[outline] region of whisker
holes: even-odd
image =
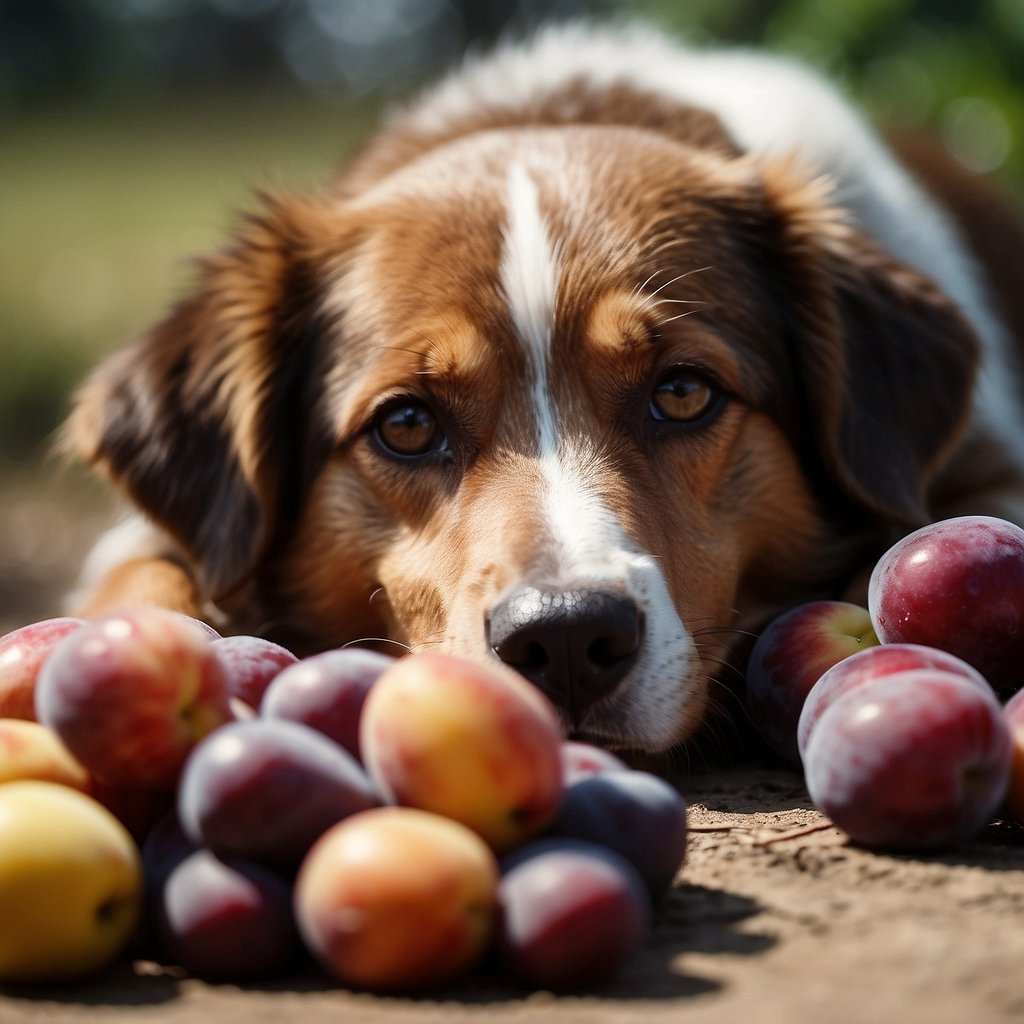
[[[712,266],[704,266],[687,271],[664,283],[646,297],[648,301],[655,298],[661,292],[672,285],[695,274],[712,269]]]
[[[756,640],[760,634],[737,627],[723,626],[705,626],[692,630],[692,635],[695,639],[700,636],[726,633],[751,638]]]
[[[660,321],[655,325],[655,329],[658,329],[677,320],[690,316],[702,311],[698,309],[692,309],[674,316]]]
[[[638,295],[655,277],[664,272],[663,268],[654,271],[643,283],[635,287],[631,293],[631,297]]]
[[[347,642],[341,645],[341,649],[344,649],[355,646],[372,643],[379,644],[390,644],[404,649],[405,653],[411,653],[412,649],[410,646],[402,642],[386,637],[361,637]]]

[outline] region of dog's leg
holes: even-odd
[[[87,617],[135,605],[155,605],[202,619],[202,601],[191,576],[181,564],[166,558],[137,558],[122,563],[113,568],[87,595],[83,595],[80,603],[72,600],[71,614]]]
[[[196,618],[203,618],[204,602],[191,572],[166,533],[140,515],[130,515],[108,531],[98,540],[86,560],[78,585],[65,601],[67,614],[87,617],[139,604],[153,605],[184,613]]]

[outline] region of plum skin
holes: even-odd
[[[836,825],[863,846],[893,849],[933,849],[948,846],[973,835],[993,818],[1008,786],[1011,752],[1010,734],[996,699],[960,676],[936,670],[914,670],[869,681],[841,695],[822,715],[808,741],[805,758],[806,782],[812,800]]]
[[[296,960],[301,946],[292,910],[292,890],[288,881],[265,866],[238,860],[222,860],[209,850],[199,849],[187,855],[167,871],[156,897],[156,931],[163,954],[196,976],[218,979],[242,980],[280,971]]]
[[[514,978],[525,985],[561,990],[579,988],[603,981],[639,948],[647,932],[651,908],[645,883],[630,862],[610,849],[585,841],[549,838],[532,842],[502,860],[503,874],[497,890],[500,910],[496,944],[499,959]]]
[[[681,794],[668,782],[647,772],[628,770],[606,772],[578,779],[566,787],[558,813],[548,829],[548,834],[589,841],[615,851],[633,864],[647,885],[653,900],[657,900],[667,892],[684,860],[687,841],[687,806]]]
[[[1024,531],[1012,523],[988,516],[965,516],[932,523],[913,532],[894,544],[878,561],[869,580],[868,604],[874,628],[882,643],[905,642],[940,648],[961,658],[980,671],[1000,697],[1004,699],[1021,687],[1024,658]]]
[[[359,764],[342,747],[308,726],[282,719],[256,719],[224,725],[195,748],[185,765],[178,791],[178,815],[188,838],[223,855],[248,858],[273,864],[296,865],[316,839],[333,824],[347,816],[380,804],[379,798]]]

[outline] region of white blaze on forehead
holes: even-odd
[[[533,582],[566,589],[599,587],[633,597],[644,621],[644,647],[636,668],[587,725],[608,739],[659,749],[671,743],[694,698],[693,688],[700,669],[693,641],[679,617],[656,559],[641,551],[602,496],[599,481],[600,456],[587,441],[574,437],[559,437],[558,422],[549,385],[550,361],[561,267],[558,250],[540,208],[538,186],[522,164],[513,164],[508,173],[501,283],[513,328],[524,350],[530,374],[533,416],[536,423],[541,489],[538,496],[543,536],[538,538],[541,563],[549,578]]]
[[[562,581],[585,580],[617,575],[614,560],[631,546],[617,518],[599,497],[592,482],[596,468],[594,456],[588,454],[585,446],[578,444],[565,444],[556,452],[542,452],[540,463],[545,487],[543,502],[544,521],[552,543],[555,569]]]
[[[555,447],[554,417],[548,390],[548,367],[554,323],[559,277],[559,259],[540,207],[537,185],[523,165],[513,163],[508,172],[506,200],[506,223],[501,271],[501,282],[513,326],[527,356],[532,378],[532,392],[541,450],[550,453]]]

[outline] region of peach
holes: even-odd
[[[50,782],[17,780],[0,786],[0,982],[35,983],[71,980],[90,975],[114,960],[134,932],[140,908],[142,887],[140,860],[137,848],[121,824],[94,800],[75,790]]]
[[[18,719],[0,719],[0,783],[18,780],[50,781],[84,791],[88,788],[89,776],[84,767],[72,756],[53,731],[35,722]]]
[[[497,851],[508,849],[539,833],[555,814],[562,795],[561,737],[556,712],[544,696],[518,675],[498,673],[460,659],[434,654],[415,654],[398,661],[378,678],[365,701],[360,728],[360,744],[367,770],[386,802],[420,808],[448,817],[475,830]]]
[[[315,843],[299,868],[295,891],[295,911],[300,932],[309,950],[345,984],[377,990],[410,989],[439,984],[462,975],[477,962],[489,942],[495,918],[498,869],[493,853],[475,833],[455,822],[412,808],[379,808],[359,813],[332,827]]]

